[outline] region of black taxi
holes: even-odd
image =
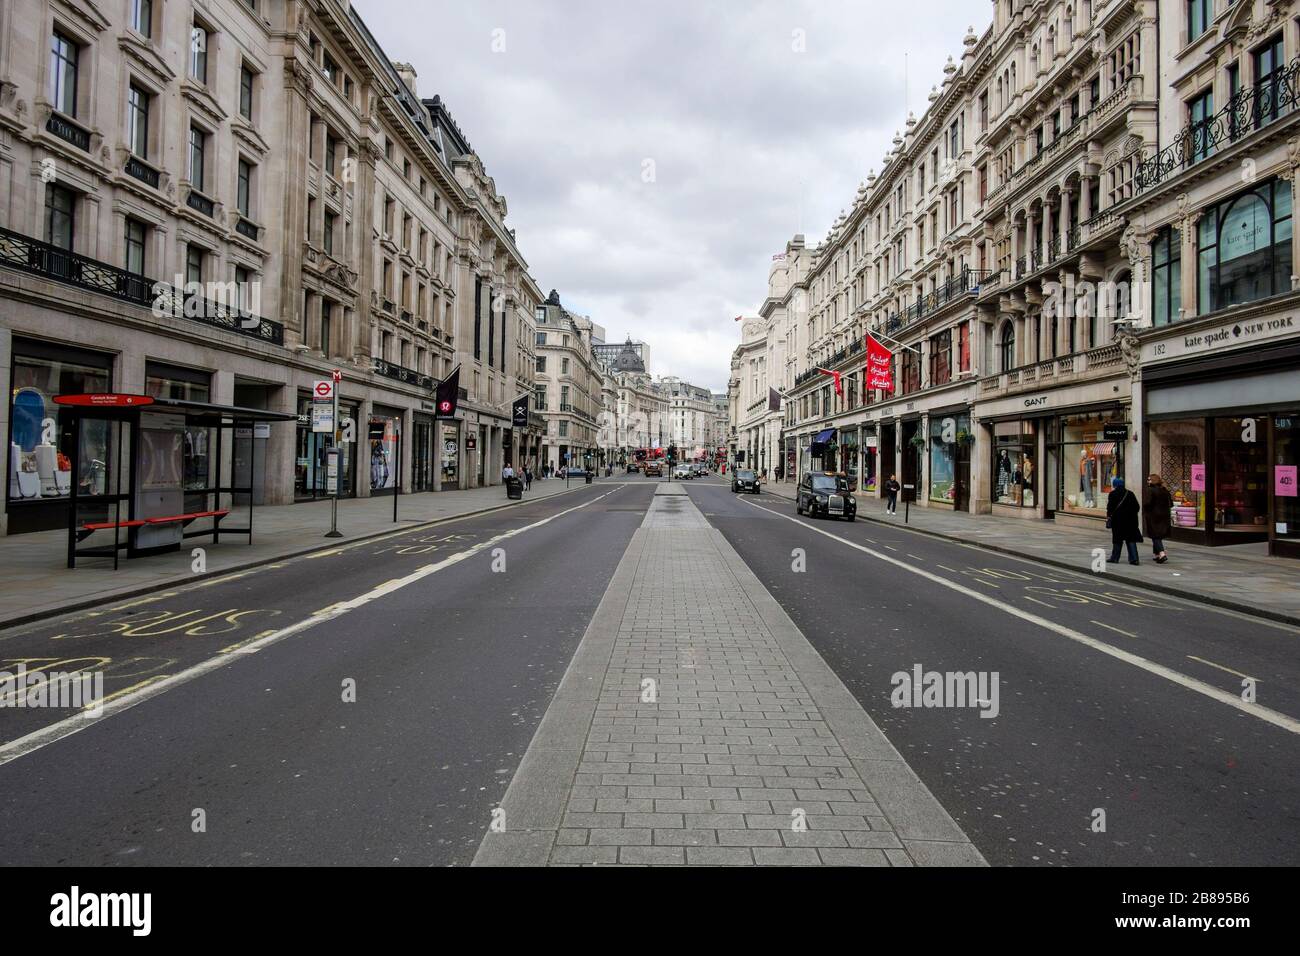
[[[856,500],[851,491],[848,478],[844,473],[828,472],[811,472],[805,474],[799,483],[796,504],[797,514],[807,514],[813,517],[824,516],[846,518],[850,521],[856,520]]]

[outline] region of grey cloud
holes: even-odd
[[[650,341],[655,368],[718,390],[725,388],[728,354],[739,337],[734,315],[753,312],[764,298],[770,257],[798,230],[813,238],[823,233],[905,123],[903,53],[909,54],[909,105],[919,115],[948,55],[959,55],[967,24],[982,32],[990,17],[988,0],[926,0],[924,18],[904,4],[874,0],[659,1],[653,4],[550,0],[481,0],[472,4],[430,4],[404,0],[353,0],[391,58],[415,63],[423,96],[441,93],[510,204],[510,218],[538,283],[584,305],[613,338],[630,334]],[[492,53],[492,29],[505,29],[506,53]],[[791,51],[794,29],[806,30],[807,52]],[[643,182],[641,162],[654,159],[656,181]]]

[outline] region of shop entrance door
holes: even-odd
[[[414,440],[412,462],[412,491],[417,492],[432,491],[434,486],[434,427],[432,421],[417,416],[414,423]]]
[[[916,501],[918,497],[920,466],[919,460],[921,447],[913,442],[914,437],[919,434],[919,422],[905,422],[902,429],[903,453],[902,475],[900,481],[903,486],[902,501]],[[907,490],[910,485],[912,490]]]
[[[959,511],[969,511],[970,472],[971,454],[971,443],[958,441],[955,446],[954,475],[954,510]]]
[[[896,470],[896,438],[894,424],[881,425],[880,440],[880,454],[878,464],[878,485],[883,488],[884,484]]]

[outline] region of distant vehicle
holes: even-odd
[[[661,462],[657,460],[647,460],[644,465],[644,474],[648,477],[662,477],[663,471],[663,467]]]
[[[674,466],[672,477],[676,480],[687,480],[691,479],[695,476],[692,468],[688,465],[682,465]]]
[[[566,474],[570,478],[585,478],[587,473],[584,467],[579,465],[568,466]]]
[[[828,472],[806,473],[801,480],[797,493],[796,508],[798,514],[807,514],[812,517],[825,516],[846,518],[850,521],[856,520],[856,498],[851,494],[848,478],[842,473]]]
[[[693,473],[698,477],[705,477],[710,473],[707,465],[701,462],[697,462],[692,467]]]
[[[733,473],[732,486],[733,493],[749,492],[755,494],[760,494],[760,483],[757,474],[752,470],[741,470]]]

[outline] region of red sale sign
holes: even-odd
[[[881,389],[892,393],[894,389],[892,375],[892,351],[868,333],[866,337],[867,358],[866,367],[866,388],[871,389]]]

